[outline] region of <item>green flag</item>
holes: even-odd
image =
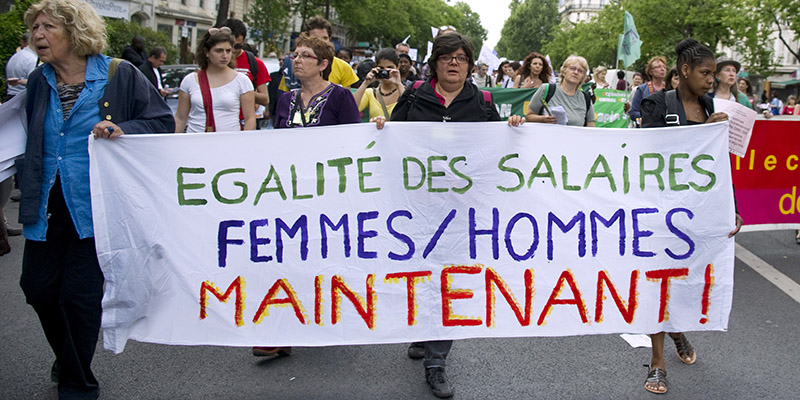
[[[629,12],[625,11],[624,16],[624,33],[619,35],[617,60],[622,60],[625,68],[626,68],[640,58],[640,53],[641,41],[635,26],[633,17]]]

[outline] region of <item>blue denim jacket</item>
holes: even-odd
[[[87,57],[85,76],[85,85],[67,118],[63,119],[61,102],[58,96],[56,78],[53,68],[48,64],[43,65],[42,72],[50,88],[50,94],[45,115],[43,140],[41,201],[38,213],[39,217],[35,224],[24,224],[24,236],[31,240],[45,241],[47,228],[47,207],[49,193],[58,173],[60,177],[65,200],[77,232],[82,239],[93,236],[89,187],[89,169],[88,136],[94,126],[101,121],[98,102],[104,92],[107,82],[107,74],[110,58],[102,56]]]
[[[112,81],[108,83],[108,66],[111,59],[103,55],[88,56],[85,74],[85,86],[67,118],[63,119],[61,103],[57,93],[55,74],[51,66],[45,64],[33,72],[29,78],[26,106],[28,125],[28,141],[24,160],[16,162],[21,175],[21,193],[20,218],[26,239],[41,241],[46,240],[48,197],[58,173],[60,177],[65,200],[77,232],[81,238],[93,237],[89,175],[88,137],[92,129],[102,118],[117,124],[126,134],[137,133],[159,133],[174,132],[174,119],[168,106],[137,68],[126,62],[120,64]]]

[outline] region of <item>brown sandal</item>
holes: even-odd
[[[292,351],[292,347],[253,347],[252,352],[254,356],[280,356],[278,357],[286,356],[290,356]]]
[[[685,363],[690,365],[696,363],[697,356],[692,346],[686,337],[683,333],[679,333],[677,338],[669,334],[675,343],[677,355],[681,362]]]
[[[659,394],[665,394],[667,390],[666,371],[659,368],[655,368],[650,370],[647,376],[644,387],[648,391],[652,393]],[[655,384],[655,389],[647,385],[649,384]]]

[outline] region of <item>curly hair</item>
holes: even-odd
[[[328,65],[322,72],[322,79],[327,80],[332,70],[332,66],[334,61],[334,51],[333,47],[330,43],[319,38],[310,36],[304,32],[295,40],[295,52],[298,47],[303,46],[311,48],[318,58],[317,62],[318,66],[323,60],[328,60]]]
[[[91,5],[82,0],[43,0],[30,6],[24,15],[24,21],[28,29],[33,33],[33,25],[39,14],[43,14],[51,20],[58,21],[64,26],[73,54],[80,57],[100,54],[106,46],[107,33],[104,21],[97,13]],[[34,46],[33,40],[28,46]]]
[[[537,58],[540,59],[543,65],[542,70],[537,77],[543,82],[546,83],[550,80],[551,72],[550,66],[546,59],[544,55],[536,52],[532,52],[527,56],[525,58],[523,64],[521,68],[521,75],[523,79],[531,75],[531,71],[530,66],[533,60]]]

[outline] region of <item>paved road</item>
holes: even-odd
[[[407,359],[404,344],[313,348],[296,348],[292,357],[264,360],[250,356],[249,349],[200,346],[166,346],[129,341],[125,352],[116,356],[99,345],[93,366],[101,385],[101,396],[105,399],[418,399],[433,398],[425,382],[421,362]],[[657,398],[642,389],[650,349],[634,349],[616,335],[557,338],[484,339],[457,341],[450,355],[448,372],[456,388],[456,399],[558,399],[626,399]],[[692,333],[690,337],[698,353],[698,362],[692,366],[682,365],[675,356],[668,356],[669,393],[658,398],[797,399],[800,331],[800,304],[737,258],[733,305],[728,332]],[[53,359],[32,308],[26,305],[18,285],[23,239],[12,238],[13,253],[0,259],[0,291],[4,299],[0,306],[0,383],[5,399],[56,399],[56,386],[49,381],[49,369]],[[791,230],[739,234],[736,241],[795,282],[800,282],[800,246],[794,243]],[[7,215],[16,216],[16,202],[7,207]],[[671,353],[675,347],[668,343],[667,351]]]

